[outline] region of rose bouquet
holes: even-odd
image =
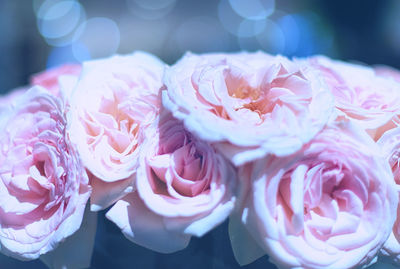
[[[240,265],[247,264],[266,254],[279,268],[345,268],[366,267],[378,260],[400,265],[399,156],[400,72],[387,66],[372,67],[334,61],[322,56],[294,60],[264,53],[205,54],[199,55],[188,53],[172,66],[168,66],[154,56],[143,52],[136,52],[130,55],[85,62],[81,65],[66,65],[32,76],[31,85],[13,91],[0,99],[0,251],[4,254],[22,260],[41,259],[51,268],[84,268],[89,266],[96,228],[96,211],[107,210],[106,217],[118,226],[127,239],[139,245],[161,253],[171,253],[186,248],[192,236],[201,237],[223,222],[229,219],[229,234],[234,255]]]

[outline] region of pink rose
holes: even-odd
[[[376,141],[386,131],[396,126],[396,122],[400,122],[398,116],[400,109],[400,85],[393,80],[381,76],[377,76],[373,68],[338,61],[334,61],[322,56],[318,56],[305,60],[311,69],[324,81],[334,96],[336,108],[341,112],[343,116],[356,122],[366,129],[371,136]]]
[[[283,57],[274,57],[261,52],[253,53],[243,53],[233,54],[216,54],[196,55],[188,53],[177,63],[166,71],[164,78],[166,89],[162,92],[163,104],[177,118],[183,120],[186,128],[201,138],[212,143],[237,166],[269,154],[275,154],[279,156],[286,156],[298,150],[318,132],[322,129],[330,114],[333,104],[331,106],[331,95],[320,87],[317,79],[306,75],[298,65]]]
[[[64,99],[69,95],[76,83],[76,81],[81,71],[81,66],[76,64],[66,64],[34,75],[31,77],[29,86],[20,87],[12,90],[8,93],[0,96],[0,108],[15,103],[17,99],[25,93],[31,86],[36,85],[43,87],[55,96],[60,97]]]
[[[66,120],[62,103],[56,98],[40,87],[34,87],[17,100],[14,106],[9,106],[0,113],[0,149],[0,250],[5,254],[20,259],[34,259],[53,250],[64,240],[73,234],[80,228],[86,204],[90,195],[91,190],[88,184],[88,178],[75,150],[71,145],[65,133]]]
[[[153,121],[158,113],[160,105],[159,90],[162,85],[161,79],[163,74],[164,64],[154,56],[141,52],[137,52],[131,55],[110,57],[106,59],[87,62],[83,64],[82,73],[69,102],[68,124],[67,131],[78,150],[84,164],[92,176],[91,183],[93,190],[91,198],[91,209],[95,211],[106,208],[128,192],[132,191],[132,186],[138,163],[138,156],[142,141],[142,130]]]
[[[239,263],[248,263],[264,254],[268,254],[273,262],[283,268],[349,268],[365,266],[372,261],[390,234],[395,219],[398,200],[398,195],[389,166],[384,160],[378,147],[362,129],[358,129],[350,122],[328,126],[300,151],[294,155],[283,158],[273,156],[257,161],[251,171],[251,184],[244,200],[244,204],[238,208],[236,215],[232,217],[230,231],[234,251]]]
[[[65,64],[42,72],[41,72],[32,76],[30,80],[30,85],[38,85],[43,87],[49,91],[54,95],[57,96],[60,94],[60,88],[59,81],[60,77],[65,75],[77,77],[80,75],[82,68],[80,64]]]
[[[377,142],[383,151],[387,161],[391,167],[395,182],[397,186],[397,190],[400,191],[400,132],[400,128],[398,127],[386,132]],[[383,255],[388,257],[388,260],[396,263],[400,266],[400,207],[398,207],[397,212],[397,218],[393,227],[392,233],[381,252]]]
[[[126,196],[115,204],[105,216],[118,225],[126,237],[135,243],[159,252],[168,253],[180,250],[186,247],[192,235],[200,237],[225,220],[233,210],[235,199],[234,189],[236,184],[236,177],[233,167],[207,143],[200,140],[186,130],[181,122],[175,119],[168,113],[164,113],[159,120],[149,127],[146,133],[147,140],[143,145],[143,149],[137,174],[136,191]]]

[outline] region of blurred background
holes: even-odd
[[[67,62],[80,62],[94,58],[105,57],[118,53],[129,53],[135,50],[143,50],[153,53],[169,64],[173,63],[189,50],[193,52],[256,50],[263,50],[270,53],[301,57],[316,54],[324,54],[337,59],[352,60],[369,64],[385,64],[400,68],[400,0],[341,0],[331,1],[309,0],[301,1],[277,0],[120,0],[111,2],[106,0],[38,0],[26,1],[0,0],[0,69],[0,94],[27,83],[31,75],[45,69]]]
[[[81,62],[91,59],[110,56],[116,53],[125,54],[137,50],[144,50],[158,56],[168,64],[172,64],[187,51],[200,53],[218,51],[230,52],[244,50],[251,51],[262,50],[274,54],[280,54],[292,57],[302,57],[318,54],[324,54],[333,58],[372,64],[384,64],[400,68],[400,0],[340,0],[332,1],[310,0],[301,1],[279,0],[118,0],[40,0],[24,1],[0,0],[0,93],[4,94],[14,88],[27,84],[31,75],[46,69],[68,62]],[[134,245],[124,238],[116,227],[104,218],[104,213],[100,213],[98,230],[91,268],[192,268],[240,268],[234,259],[227,234],[227,222],[201,239],[194,239],[186,250],[170,255],[158,254]],[[46,267],[38,261],[22,263],[0,255],[0,269],[17,268],[42,269]],[[275,268],[265,257],[243,268]],[[381,268],[390,268],[385,264]]]

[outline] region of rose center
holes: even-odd
[[[117,153],[125,155],[129,154],[136,149],[135,143],[138,133],[139,124],[132,119],[129,109],[125,106],[121,106],[120,101],[115,96],[113,100],[105,98],[102,99],[98,112],[92,112],[87,118],[86,125],[86,129],[88,136],[88,143],[94,146],[101,142],[103,137],[106,137],[107,142]],[[117,159],[112,161],[118,161]]]
[[[281,201],[284,209],[292,222],[294,234],[300,234],[305,224],[317,237],[325,238],[333,236],[337,234],[354,232],[357,228],[363,211],[363,205],[368,199],[365,195],[365,189],[362,180],[348,170],[345,165],[320,163],[322,164],[315,164],[311,167],[303,164],[289,171],[283,176],[279,186],[279,192],[278,201]]]
[[[187,132],[183,130],[180,132],[175,132],[172,136],[164,137],[160,140],[160,149],[165,149],[158,152],[158,154],[150,159],[150,165],[155,175],[154,182],[155,193],[169,193],[169,196],[180,198],[177,196],[193,197],[200,194],[209,188],[208,174],[210,171],[205,166],[203,152],[204,145],[191,137]]]

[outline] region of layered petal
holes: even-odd
[[[46,89],[51,93],[56,96],[61,96],[61,87],[59,82],[60,78],[65,76],[72,77],[79,77],[82,67],[80,64],[64,64],[44,71],[33,75],[30,79],[30,85],[37,85],[42,87]]]
[[[1,144],[0,159],[0,239],[1,251],[5,254],[21,259],[35,259],[41,255],[53,250],[65,239],[77,231],[81,224],[86,204],[91,192],[87,175],[75,149],[65,134],[66,122],[63,103],[43,88],[34,87],[21,96],[13,106],[9,106],[0,115]]]
[[[318,74],[322,81],[334,96],[336,108],[342,113],[338,114],[359,123],[371,136],[376,142],[384,132],[393,128],[399,123],[400,99],[400,84],[394,79],[396,76],[380,69],[374,69],[371,67],[331,60],[323,56],[315,56],[307,59],[301,60],[308,68],[309,72]]]
[[[276,265],[283,268],[349,268],[366,266],[375,260],[377,254],[391,233],[397,210],[398,195],[391,171],[378,147],[362,129],[349,122],[339,122],[328,126],[296,154],[283,158],[273,156],[257,161],[252,168],[250,189],[245,197],[244,201],[231,220],[234,226],[243,225],[252,236],[252,240],[244,240],[241,244],[252,246],[255,242]],[[236,243],[236,256],[247,262],[251,262]],[[237,237],[237,230],[231,230],[232,241]]]
[[[380,147],[383,151],[385,158],[387,162],[390,166],[392,171],[397,190],[400,196],[400,165],[399,167],[400,159],[400,128],[397,127],[386,132],[377,142]],[[397,217],[392,230],[392,234],[385,244],[381,252],[383,256],[385,256],[387,261],[397,264],[400,264],[400,208],[398,208],[396,214]]]
[[[136,243],[151,249],[165,253],[173,252],[185,248],[192,235],[200,237],[225,220],[233,210],[235,199],[236,176],[233,167],[207,143],[198,139],[186,130],[181,122],[173,118],[170,113],[165,112],[160,115],[160,119],[147,129],[146,137],[152,137],[144,143],[137,174],[136,191],[120,201],[107,213],[107,217],[118,225],[129,239]]]
[[[162,84],[161,79],[163,72],[164,64],[152,55],[140,52],[124,56],[116,56],[106,59],[84,62],[81,76],[68,101],[69,108],[67,133],[77,148],[84,164],[93,177],[94,195],[91,200],[93,210],[99,210],[107,207],[132,190],[133,181],[138,163],[138,156],[143,139],[142,133],[145,128],[153,122],[158,113],[160,106],[158,95]]]
[[[300,66],[283,57],[274,57],[261,52],[253,53],[243,53],[233,54],[214,54],[196,55],[188,53],[177,63],[165,72],[164,81],[166,87],[162,94],[164,106],[177,118],[183,120],[186,128],[201,138],[212,143],[236,165],[240,165],[245,163],[270,154],[285,156],[289,155],[298,150],[318,132],[322,129],[329,117],[333,106],[331,95],[320,85],[318,79],[312,78],[313,74],[307,75]]]

